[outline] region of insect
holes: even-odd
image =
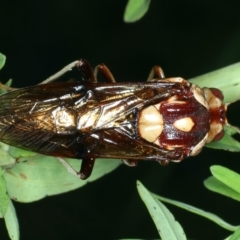
[[[138,160],[157,161],[164,165],[170,162],[178,162],[187,157],[197,155],[206,143],[220,140],[224,134],[223,125],[227,124],[226,113],[227,105],[223,105],[223,96],[220,90],[213,88],[201,88],[179,77],[165,78],[162,68],[154,66],[146,82],[132,83],[117,83],[108,68],[103,64],[98,65],[93,72],[87,61],[79,60],[70,64],[54,75],[38,85],[11,91],[0,96],[0,141],[21,148],[47,155],[59,157],[60,161],[63,157],[82,159],[81,170],[75,174],[83,180],[90,176],[96,158],[111,158],[122,159],[128,166],[135,166]],[[78,82],[53,82],[56,78],[75,68],[84,73],[84,77]],[[103,74],[106,80],[102,83],[98,82],[96,77],[99,72]]]

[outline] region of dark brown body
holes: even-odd
[[[140,160],[153,160],[165,163],[169,161],[180,160],[190,155],[193,149],[206,135],[209,131],[210,125],[210,116],[207,108],[195,99],[191,89],[192,85],[185,81],[181,81],[181,78],[172,80],[157,78],[145,83],[97,83],[89,74],[84,81],[79,82],[49,83],[16,90],[0,96],[0,141],[21,148],[52,156],[76,158],[83,160],[81,171],[85,174],[80,178],[86,178],[91,171],[95,158],[115,158],[133,161]],[[141,136],[139,128],[139,120],[143,109],[154,105],[161,103],[159,110],[164,120],[163,130],[156,142],[149,142]],[[173,126],[173,122],[189,115],[195,124],[189,133],[176,130]],[[84,65],[84,70],[90,71],[88,65]],[[173,102],[176,101],[184,102],[184,105]],[[173,96],[175,100],[171,101]]]
[[[157,160],[180,159],[182,151],[179,151],[179,155],[163,149],[156,148],[155,144],[148,143],[138,136],[138,125],[137,120],[139,112],[146,106],[157,103],[169,97],[175,92],[182,92],[175,86],[179,84],[165,83],[145,83],[131,84],[125,83],[112,85],[111,84],[86,83],[83,85],[76,83],[66,83],[54,83],[44,84],[18,90],[0,96],[1,107],[0,108],[0,139],[1,141],[14,146],[48,155],[63,157],[82,158],[89,156],[96,158],[102,157],[111,158],[148,159]],[[68,114],[73,116],[75,121],[71,126],[66,127],[62,127],[54,121],[52,112],[59,108]],[[77,120],[83,113],[89,116],[88,122],[94,120],[94,124],[82,126],[82,128],[78,130]],[[110,114],[107,120],[98,124],[99,120]]]

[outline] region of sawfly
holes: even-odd
[[[146,82],[128,83],[117,83],[109,70],[104,64],[100,64],[93,71],[86,60],[81,59],[70,64],[54,75],[38,85],[10,91],[0,96],[0,141],[13,146],[43,154],[57,157],[69,170],[70,166],[62,158],[76,158],[82,160],[81,170],[75,174],[80,178],[85,179],[90,176],[96,158],[111,158],[120,159],[129,166],[135,166],[138,160],[157,161],[164,165],[170,162],[178,162],[187,157],[197,155],[206,143],[220,140],[224,134],[223,125],[228,124],[226,117],[227,104],[223,104],[223,94],[217,88],[202,88],[185,80],[181,77],[165,78],[162,68],[154,66]],[[85,75],[79,81],[71,82],[54,82],[58,77],[75,68]],[[97,76],[100,71],[104,76],[106,82],[97,82]]]

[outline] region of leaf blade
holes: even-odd
[[[156,226],[161,239],[165,240],[169,239],[174,240],[186,240],[186,236],[180,224],[176,221],[171,213],[161,202],[154,198],[152,194],[138,181],[137,182],[137,187],[139,194],[147,208]]]
[[[7,190],[5,181],[3,177],[3,171],[1,167],[0,168],[0,218],[1,218],[5,215],[8,208],[9,202],[9,198],[7,194]]]
[[[98,159],[95,164],[93,172],[88,179],[83,181],[69,173],[67,171],[58,161],[55,157],[44,156],[39,154],[34,156],[20,158],[18,162],[14,167],[10,169],[6,169],[4,176],[6,183],[8,191],[9,197],[17,201],[22,202],[30,202],[39,200],[47,196],[52,195],[60,194],[66,192],[79,188],[83,186],[87,183],[95,180],[101,177],[117,168],[121,163],[120,161],[110,159],[106,160]],[[69,164],[76,170],[79,170],[81,162],[80,160],[72,159],[66,159]]]
[[[141,19],[147,12],[149,8],[150,2],[150,0],[129,0],[126,6],[124,13],[124,22],[129,23],[135,22]]]
[[[9,205],[6,213],[4,217],[5,222],[7,230],[8,230],[9,237],[13,240],[19,240],[20,238],[19,226],[17,217],[15,209],[13,204],[11,200],[9,198]]]
[[[225,167],[218,165],[214,165],[210,167],[210,170],[213,176],[218,180],[230,188],[239,193],[240,193],[240,175],[237,173]]]
[[[0,71],[2,69],[5,64],[6,60],[6,56],[1,53],[0,54]]]
[[[211,191],[215,192],[219,194],[223,195],[227,197],[229,197],[235,200],[240,201],[240,193],[237,192],[231,188],[227,186],[223,183],[218,180],[213,176],[211,176],[205,180],[204,181],[204,186]]]
[[[178,207],[194,213],[201,216],[206,218],[214,222],[220,226],[230,231],[236,231],[236,229],[240,226],[235,226],[230,224],[226,222],[222,219],[216,215],[210,212],[208,212],[190,205],[179,201],[177,201],[167,198],[154,194],[154,196],[158,199],[163,202],[165,202]]]

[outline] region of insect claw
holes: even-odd
[[[122,159],[122,162],[126,165],[132,167],[134,167],[138,165],[138,161],[134,160]]]
[[[57,158],[62,165],[66,168],[68,172],[74,175],[75,177],[80,178],[79,173],[72,168],[63,158],[57,157]]]
[[[82,162],[80,172],[79,171],[78,175],[80,178],[80,179],[84,180],[88,178],[91,175],[93,168],[95,160],[95,158],[91,157],[86,157],[82,159]]]
[[[169,164],[169,160],[160,160],[157,162],[163,166],[165,166]]]
[[[57,157],[57,158],[62,165],[66,168],[68,172],[74,175],[74,176],[83,180],[87,179],[90,175],[91,175],[95,160],[95,158],[91,158],[85,157],[87,158],[82,159],[82,163],[80,172],[75,171],[63,158]]]

